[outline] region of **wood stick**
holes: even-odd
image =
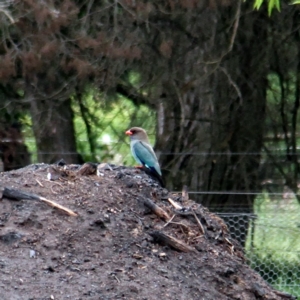
[[[167,221],[171,218],[170,217],[167,212],[162,209],[162,208],[157,205],[151,200],[147,198],[143,197],[139,197],[139,201],[140,201],[148,208],[152,211],[158,216],[166,221]]]
[[[170,224],[176,215],[174,214],[164,225],[162,228],[166,227],[169,223]]]
[[[194,248],[179,240],[171,236],[159,231],[155,231],[149,234],[153,237],[153,238],[159,242],[163,243],[179,251],[184,252],[188,252],[196,250]]]
[[[184,201],[188,201],[189,199],[188,189],[186,185],[184,185],[182,189],[182,200]]]
[[[40,197],[40,201],[42,201],[46,203],[51,206],[61,210],[65,212],[71,216],[78,216],[75,212],[55,202],[51,200],[47,199],[43,197]]]
[[[35,179],[40,186],[43,187],[44,187],[42,183],[37,179]]]
[[[180,222],[172,222],[174,221],[170,222],[170,224],[173,224],[178,225],[184,228],[189,231],[190,231],[190,227],[189,226],[184,224]]]
[[[179,210],[183,208],[183,207],[176,202],[170,198],[168,198],[168,202],[169,201],[171,205],[173,205],[174,208]]]
[[[2,193],[2,197],[4,197],[16,200],[36,200],[44,202],[51,206],[63,211],[72,216],[77,216],[77,214],[73,211],[53,201],[37,195],[35,194],[28,193],[23,191],[5,187]]]
[[[192,209],[193,214],[200,229],[202,234],[205,235],[205,230],[201,222],[197,216],[194,210]]]

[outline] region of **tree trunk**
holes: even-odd
[[[0,127],[2,127],[0,130],[0,163],[2,166],[2,170],[0,167],[0,171],[7,171],[24,167],[30,164],[30,154],[24,142],[22,135],[21,129],[21,125],[17,122],[10,123],[10,120],[4,120],[7,121],[3,124],[0,123]]]
[[[22,132],[22,123],[20,122],[23,112],[27,107],[21,103],[20,98],[15,89],[11,85],[7,84],[8,85],[0,85],[0,101],[1,105],[0,114],[0,171],[8,171],[24,167],[31,163],[30,154],[24,140]]]
[[[61,100],[51,100],[49,99],[43,100],[32,97],[30,101],[30,109],[33,125],[33,129],[36,140],[38,155],[38,162],[53,163],[61,159],[64,159],[66,163],[81,163],[82,159],[76,150],[76,145],[73,121],[73,112],[71,106],[71,99]]]
[[[233,49],[217,64],[198,65],[201,70],[194,74],[200,79],[195,78],[187,82],[186,78],[165,82],[163,97],[158,105],[158,124],[156,148],[160,154],[160,160],[166,179],[167,187],[176,190],[181,190],[183,185],[188,185],[190,190],[201,193],[191,196],[213,211],[220,212],[230,227],[232,235],[245,246],[249,220],[253,212],[254,192],[258,191],[258,170],[263,137],[263,127],[265,114],[267,65],[266,60],[268,47],[261,41],[266,41],[267,20],[260,12],[246,14],[241,18]],[[176,68],[184,78],[184,70],[188,68],[195,68],[196,61],[183,63]],[[207,52],[203,54],[199,53],[199,61],[204,61],[213,48],[206,48]],[[226,37],[216,35],[215,49],[218,42],[226,41]],[[243,213],[238,216],[231,213]],[[222,14],[224,23],[226,15]],[[221,21],[217,26],[223,26]]]

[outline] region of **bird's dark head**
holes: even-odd
[[[133,127],[131,128],[124,133],[129,136],[130,136],[130,139],[133,140],[138,140],[143,141],[149,143],[148,138],[146,131],[142,128],[138,127]]]

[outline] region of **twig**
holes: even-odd
[[[171,205],[173,205],[175,209],[180,209],[178,210],[182,209],[182,206],[180,205],[170,198],[168,198],[168,202],[169,201]]]
[[[184,185],[182,191],[182,200],[184,201],[188,201],[189,199],[188,189],[186,185]]]
[[[153,237],[153,238],[159,242],[163,243],[179,251],[186,252],[194,251],[195,249],[192,247],[191,247],[183,242],[173,237],[159,231],[155,231],[149,234]]]
[[[58,185],[62,188],[64,188],[64,186],[60,183],[58,182],[48,181],[52,183],[52,185]]]
[[[205,236],[205,230],[201,222],[197,216],[194,210],[192,208],[192,212],[200,229],[203,235],[204,234]]]
[[[51,206],[59,209],[66,212],[67,213],[72,216],[77,216],[77,214],[71,210],[55,202],[50,200],[43,197],[39,197],[41,198],[39,200],[44,202],[50,205]]]
[[[239,0],[237,5],[237,9],[234,17],[235,19],[235,21],[233,27],[232,35],[230,39],[230,42],[227,53],[225,54],[227,54],[232,51],[235,39],[237,34],[239,23],[241,11],[241,1]]]
[[[53,190],[53,186],[50,187],[50,188],[53,194],[59,194]]]
[[[120,281],[116,275],[114,274],[111,275],[116,279],[116,280],[119,284],[120,282]]]
[[[234,251],[234,246],[230,241],[229,239],[225,237],[224,240],[230,245],[228,246],[230,249],[232,255]]]
[[[179,225],[182,227],[183,227],[187,230],[189,231],[190,229],[190,227],[180,222],[170,222],[170,224],[174,224]]]
[[[20,200],[36,200],[44,202],[51,206],[61,210],[72,216],[77,216],[77,214],[71,210],[53,201],[37,195],[29,193],[14,189],[8,188],[4,188],[3,192],[2,197],[6,197],[11,199]]]
[[[15,21],[8,11],[4,9],[0,8],[0,12],[2,12],[10,21],[12,25],[13,23],[14,25]]]
[[[42,183],[37,179],[35,179],[40,186],[43,187],[44,187]]]
[[[235,81],[234,82],[230,75],[225,68],[221,67],[219,67],[222,72],[226,75],[229,82],[233,87],[235,90],[237,94],[240,101],[240,105],[244,104],[243,103],[243,99],[242,94],[240,90],[240,89]]]
[[[162,228],[164,228],[169,224],[170,224],[176,215],[175,213],[170,219],[171,220],[167,221],[167,224],[166,222]]]

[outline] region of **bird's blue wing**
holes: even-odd
[[[158,163],[157,158],[151,146],[146,143],[140,141],[133,144],[132,149],[133,154],[137,159],[139,161],[146,167],[155,171],[160,175],[161,175],[161,171]]]

